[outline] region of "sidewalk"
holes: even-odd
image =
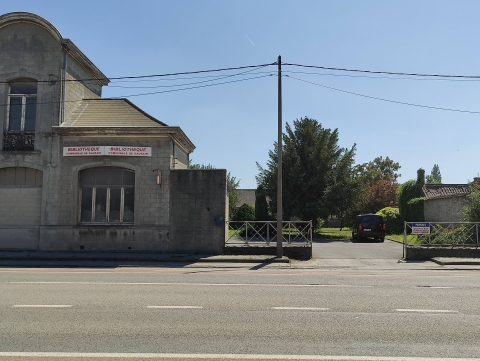
[[[420,269],[451,269],[480,270],[480,258],[449,258],[441,257],[430,260],[416,261],[410,261],[391,259],[325,259],[321,258],[304,261],[291,260],[286,257],[279,258],[267,255],[224,255],[190,254],[141,253],[123,252],[58,252],[24,251],[0,252],[0,267],[129,267],[164,267],[193,266],[218,268],[219,267],[242,267],[255,265],[282,268],[307,269],[399,269],[407,270]]]
[[[203,263],[213,264],[214,263],[231,263],[278,264],[289,266],[291,260],[286,257],[278,258],[266,255],[220,255],[198,254],[178,254],[127,252],[62,252],[28,251],[9,251],[5,252],[0,252],[0,266],[25,266],[29,267],[44,266],[75,266],[96,267],[121,265],[124,266],[155,266],[180,264]]]

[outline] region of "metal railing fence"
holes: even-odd
[[[465,247],[465,246],[474,247],[480,247],[480,239],[479,228],[480,223],[476,222],[421,222],[428,224],[429,230],[429,234],[414,234],[413,229],[418,222],[404,222],[404,245],[434,246]]]
[[[277,242],[277,221],[227,221],[228,231],[227,244],[232,244],[237,243],[248,244],[251,242],[256,242],[265,243],[268,245],[272,242]],[[284,221],[282,224],[282,234],[283,242],[290,244],[293,242],[302,242],[308,245],[312,245],[312,221]]]

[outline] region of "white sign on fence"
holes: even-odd
[[[117,156],[145,156],[150,157],[152,153],[151,151],[151,147],[141,147],[119,146],[84,146],[82,147],[63,147],[63,156],[96,156],[100,155]]]
[[[424,222],[420,223],[412,223],[412,234],[430,234],[430,223],[428,222]]]

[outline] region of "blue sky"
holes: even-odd
[[[273,63],[280,54],[283,62],[330,67],[417,73],[480,75],[480,49],[478,45],[480,1],[392,1],[301,1],[261,0],[186,1],[122,1],[92,0],[72,1],[2,1],[0,12],[26,11],[35,13],[47,19],[67,38],[71,39],[108,77],[146,75]],[[416,170],[421,167],[429,174],[434,164],[439,164],[444,183],[464,183],[480,174],[480,114],[436,110],[389,103],[343,93],[287,77],[283,79],[283,124],[304,116],[315,118],[326,128],[339,128],[339,145],[349,148],[357,144],[356,163],[365,163],[379,156],[388,157],[400,163],[401,182],[416,178]],[[136,82],[112,82],[104,90],[103,97],[125,96],[148,113],[168,124],[180,126],[198,148],[190,155],[194,163],[211,164],[218,168],[225,168],[240,181],[240,188],[255,188],[256,161],[265,166],[268,151],[277,137],[277,88],[276,67],[271,66],[216,82],[265,76],[257,79],[190,90],[141,96],[130,95],[173,88],[123,88],[119,87],[154,87],[203,81],[213,78],[202,78]],[[393,76],[380,76],[283,66],[284,74],[326,86],[375,97],[430,106],[480,112],[480,81],[452,81]]]

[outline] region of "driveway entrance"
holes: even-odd
[[[363,242],[352,242],[352,240],[336,240],[314,239],[312,243],[312,255],[314,259],[395,259],[397,260],[402,258],[403,246],[402,244],[385,239],[384,243],[371,242],[367,241]]]

